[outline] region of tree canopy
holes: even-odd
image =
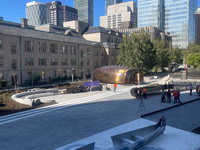
[[[177,47],[173,48],[171,42],[166,41],[162,39],[154,41],[154,43],[151,42],[149,33],[143,31],[140,33],[133,33],[129,36],[125,35],[123,39],[123,43],[119,44],[119,48],[120,50],[119,55],[117,58],[117,62],[118,64],[141,69],[145,72],[147,72],[151,71],[153,67],[164,69],[164,67],[168,67],[170,63],[176,62],[177,63],[182,63],[182,55],[181,50]]]
[[[150,39],[149,33],[143,32],[139,34],[135,33],[132,33],[129,38],[129,36],[125,35],[123,40],[125,41],[121,44],[119,44],[120,51],[117,61],[118,64],[132,67],[139,68],[143,70],[147,71],[150,69],[152,69],[155,64],[155,50],[153,49],[153,45]]]

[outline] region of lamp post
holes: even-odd
[[[61,67],[58,67],[57,70],[59,74],[59,81],[60,79],[59,83],[61,84]]]
[[[82,74],[82,57],[85,57],[86,55],[90,54],[90,52],[87,52],[81,56],[81,74]],[[84,73],[84,79],[85,79],[85,73]],[[83,65],[84,66],[84,65]],[[85,72],[85,71],[84,71]]]
[[[72,84],[74,81],[74,68],[72,68]]]

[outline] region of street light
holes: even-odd
[[[86,54],[81,55],[81,76],[82,74],[82,57],[84,57],[89,54],[91,53],[89,52],[84,53]],[[85,79],[85,75],[84,73],[84,77]],[[84,65],[83,64],[83,66],[84,66]],[[84,70],[84,72],[85,72],[85,71]]]
[[[72,84],[74,81],[74,68],[72,68]]]

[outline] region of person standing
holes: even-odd
[[[143,95],[143,91],[141,87],[138,91],[138,99],[142,99]]]
[[[196,92],[198,96],[199,85],[196,86]]]
[[[167,103],[171,103],[171,92],[169,88],[168,91],[166,95],[167,95]]]
[[[147,89],[145,88],[143,88],[143,93],[144,99],[147,99]]]
[[[116,82],[113,86],[113,91],[115,92],[117,87],[117,83]]]
[[[180,98],[180,90],[179,89],[177,90],[178,94],[178,102],[181,103]]]
[[[178,95],[178,91],[174,91],[173,93],[174,99],[174,104],[177,103],[179,93]]]
[[[165,94],[164,89],[163,89],[161,93],[161,102],[164,103],[166,102]]]
[[[135,93],[135,96],[137,100],[138,98],[138,90],[136,86],[134,93]]]
[[[189,88],[190,90],[190,96],[192,96],[192,84],[191,83]]]

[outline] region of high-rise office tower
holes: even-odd
[[[115,4],[122,3],[124,1],[122,0],[105,0],[105,15],[107,15],[107,9],[109,5],[114,5]]]
[[[74,8],[78,9],[78,20],[81,21],[82,21],[89,24],[89,26],[93,26],[94,19],[93,14],[93,0],[74,0]]]
[[[196,11],[194,15],[195,21],[195,44],[200,45],[200,6]]]
[[[64,10],[62,3],[58,1],[53,1],[49,3],[47,3],[45,4],[47,8],[47,23],[49,23],[60,26],[63,26],[64,16],[63,10]],[[65,5],[65,10],[66,10],[65,14],[66,18],[66,21],[78,20],[78,10],[76,9]]]
[[[28,20],[28,24],[30,25],[37,26],[39,25],[46,24],[46,6],[44,4],[34,1],[32,2],[26,3],[26,17]]]
[[[128,1],[130,2],[119,3],[121,4],[112,5],[108,6],[107,13],[107,15],[105,16],[101,16],[100,19],[100,26],[104,27],[105,28],[117,29],[122,28],[136,28],[137,26],[137,13],[136,2],[132,1]]]
[[[151,25],[156,27],[161,30],[168,32],[172,35],[172,45],[176,45],[180,48],[185,48],[187,47],[189,43],[194,43],[195,39],[195,27],[194,14],[197,9],[197,0],[178,0],[174,1],[170,0],[141,0],[139,1],[138,2],[138,27],[142,27],[149,26]]]

